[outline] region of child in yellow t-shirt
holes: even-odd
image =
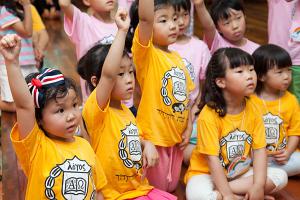
[[[175,11],[175,6],[171,0],[156,1],[152,0],[140,0],[138,7],[139,22],[135,31],[132,44],[132,50],[133,58],[136,69],[137,79],[141,88],[141,98],[137,115],[137,121],[142,130],[144,137],[154,143],[159,154],[159,163],[155,166],[151,167],[147,169],[147,177],[151,184],[163,190],[171,192],[175,190],[180,176],[181,166],[183,158],[183,149],[187,146],[190,136],[190,132],[186,130],[190,106],[188,105],[189,95],[194,86],[189,74],[179,54],[168,49],[169,44],[176,42],[178,31],[177,15]]]
[[[189,167],[185,176],[187,199],[214,199],[233,200],[242,198],[251,199],[264,199],[264,194],[269,194],[282,188],[287,184],[287,175],[283,170],[266,167],[267,161],[265,148],[266,144],[264,133],[263,121],[255,107],[249,101],[247,97],[254,92],[257,78],[254,70],[252,57],[247,53],[239,49],[233,48],[221,48],[214,53],[207,67],[206,78],[202,98],[198,108],[202,109],[197,122],[198,132],[198,136],[197,145],[192,154]],[[253,169],[250,165],[253,160]]]
[[[269,166],[276,167],[285,170],[289,176],[300,174],[300,152],[295,151],[299,143],[300,133],[300,113],[298,101],[294,95],[287,91],[292,79],[291,70],[292,62],[289,53],[281,47],[271,44],[270,44],[259,47],[253,54],[255,61],[255,65],[254,65],[258,78],[258,82],[256,92],[252,99],[255,105],[259,106],[259,110],[261,110],[265,127],[265,134],[266,138],[269,162]]]
[[[80,60],[78,66],[79,75],[87,81],[92,92],[85,104],[83,111],[83,116],[92,146],[102,165],[108,181],[108,183],[103,190],[104,198],[107,200],[121,199],[152,200],[174,200],[176,197],[166,192],[153,188],[148,182],[143,171],[143,168],[151,167],[156,163],[158,158],[156,150],[153,144],[147,141],[142,138],[135,119],[133,115],[127,107],[121,101],[131,98],[134,90],[134,74],[132,62],[127,51],[124,50],[126,36],[129,26],[129,17],[126,11],[118,10],[115,20],[118,27],[118,31],[112,45],[98,44],[90,49]]]
[[[74,136],[81,117],[78,102],[79,98],[76,86],[72,80],[64,77],[59,70],[53,69],[46,69],[40,73],[31,74],[26,78],[28,85],[26,83],[21,72],[18,58],[21,46],[21,40],[19,36],[13,34],[4,36],[0,42],[0,50],[5,60],[9,83],[16,106],[17,121],[11,133],[11,137],[16,154],[24,172],[28,179],[26,194],[26,199],[34,200],[47,199],[81,199],[86,198],[91,199],[104,200],[101,191],[106,183],[105,175],[101,166],[93,150],[87,141],[78,137]]]

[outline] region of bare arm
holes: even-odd
[[[129,17],[127,12],[122,10],[118,10],[115,19],[118,27],[118,31],[114,40],[111,46],[102,68],[102,74],[98,84],[96,88],[97,100],[99,107],[103,109],[106,105],[111,95],[112,90],[115,84],[115,81],[118,75],[120,68],[121,61],[123,54],[125,43],[125,41],[130,22]]]
[[[203,32],[205,36],[205,39],[209,49],[210,49],[215,36],[216,31],[216,27],[205,5],[204,0],[194,0],[194,3],[198,18],[198,19],[200,22],[203,29]]]
[[[152,36],[154,19],[154,0],[140,0],[139,3],[138,9],[139,19],[139,37],[140,41],[139,42],[143,45],[147,45]]]
[[[71,0],[59,0],[59,4],[66,17],[71,21],[73,20],[74,8],[72,2],[71,4]]]
[[[216,156],[207,155],[207,159],[210,171],[214,184],[215,184],[218,191],[219,192],[220,192],[223,197],[223,199],[228,199],[235,200],[235,199],[234,195],[229,186],[229,184],[223,170],[223,167],[221,166],[219,158]]]
[[[23,0],[22,3],[24,10],[24,20],[16,23],[12,25],[13,29],[22,37],[27,38],[32,36],[32,24],[31,7],[30,0]]]
[[[18,59],[20,51],[21,45],[21,38],[15,34],[13,35],[7,35],[2,38],[0,42],[0,50],[5,60],[5,64],[6,66],[9,83],[16,108],[17,116],[17,120],[20,132],[20,139],[24,139],[32,129],[34,127],[35,119],[35,108],[33,100],[28,88],[27,84],[24,79],[21,72]]]
[[[97,191],[96,200],[104,200],[104,197],[101,191]]]

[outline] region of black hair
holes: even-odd
[[[101,75],[103,65],[107,55],[111,46],[111,44],[105,44],[97,43],[97,44],[87,51],[87,53],[78,61],[77,68],[77,72],[79,73],[80,77],[87,81],[87,85],[92,92],[96,88],[94,87],[91,81],[91,77],[95,75],[97,79],[97,83],[99,82]],[[123,56],[127,55],[128,57],[129,52],[125,46],[123,53]]]
[[[173,4],[175,5],[176,11],[180,11],[181,7],[182,8],[189,13],[190,13],[191,8],[191,4],[190,0],[173,0]]]
[[[70,78],[64,77],[64,83],[54,87],[48,87],[44,89],[42,87],[41,91],[44,95],[44,102],[41,103],[40,108],[35,108],[35,115],[36,119],[39,123],[40,120],[42,120],[42,112],[44,108],[50,100],[55,100],[55,102],[58,98],[62,98],[65,97],[68,93],[70,89],[73,89],[74,90],[77,97],[79,97],[79,93],[78,89],[74,80]],[[41,73],[30,73],[25,79],[27,83],[31,82],[31,80]]]
[[[0,4],[1,6],[5,6],[6,9],[14,15],[21,19],[22,21],[24,18],[24,10],[22,5],[16,0],[0,0]]]
[[[200,103],[198,106],[200,110],[206,105],[214,109],[221,117],[225,116],[227,111],[225,98],[224,100],[222,89],[217,86],[216,81],[217,78],[224,78],[225,76],[226,70],[228,67],[232,69],[239,67],[243,65],[253,65],[254,63],[252,56],[246,52],[240,49],[236,48],[220,48],[213,54],[208,64],[206,72],[206,77],[202,94]]]
[[[135,30],[139,22],[138,8],[139,0],[135,0],[131,5],[129,12],[130,20],[131,18],[129,30],[126,37],[125,46],[129,53],[130,52],[131,54],[132,41],[134,36]],[[155,11],[162,8],[169,6],[172,6],[176,11],[178,8],[178,7],[175,2],[176,0],[154,0],[154,9]]]
[[[230,9],[231,9],[244,12],[243,4],[242,4],[241,0],[214,0],[211,6],[210,13],[211,16],[214,23],[216,27],[218,26],[218,22],[220,19],[224,19],[227,20],[230,16]]]
[[[292,61],[290,56],[288,52],[284,49],[276,45],[272,44],[269,44],[261,46],[254,51],[252,55],[254,59],[255,62],[254,67],[257,74],[258,79],[257,82],[257,86],[255,92],[259,95],[263,88],[263,82],[259,80],[265,75],[267,74],[268,70],[272,69],[276,67],[280,69],[292,66]]]

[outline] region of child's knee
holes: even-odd
[[[267,183],[266,188],[269,189],[270,192],[267,193],[273,193],[278,191],[282,189],[286,186],[288,182],[288,178],[287,174],[284,170],[276,168],[268,168],[267,175]],[[271,186],[272,184],[273,186],[273,187]]]

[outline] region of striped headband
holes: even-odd
[[[28,83],[29,90],[34,99],[34,103],[36,108],[40,108],[44,102],[45,95],[44,93],[45,89],[58,86],[59,85],[64,84],[64,77],[62,73],[58,70],[56,69],[46,68],[40,74],[35,77],[37,78],[33,78],[30,83]]]

